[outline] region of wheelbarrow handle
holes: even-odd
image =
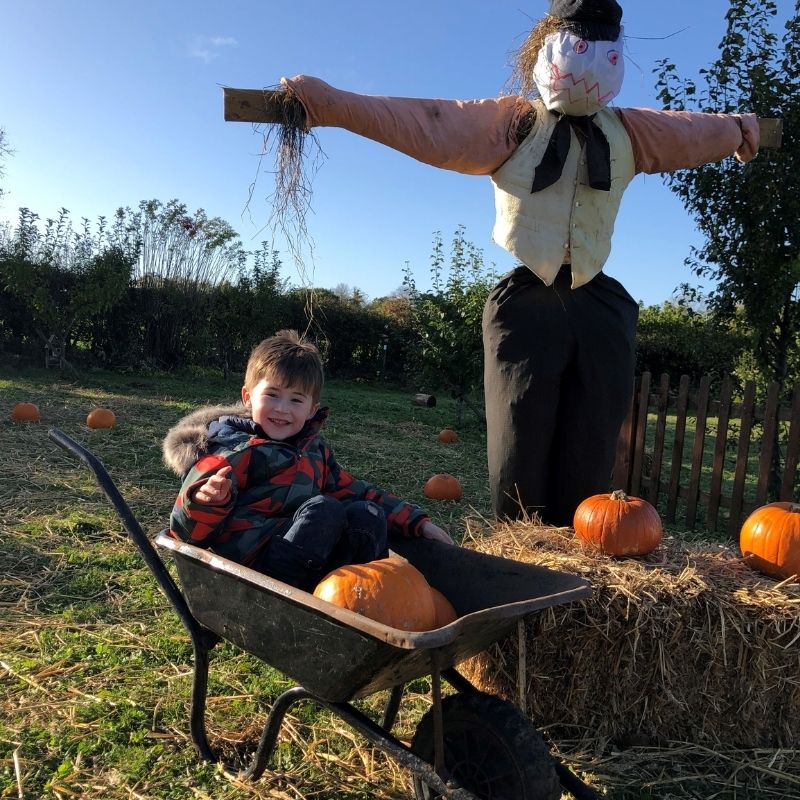
[[[143,530],[100,460],[90,451],[57,428],[51,428],[48,432],[48,437],[57,445],[84,463],[91,471],[105,495],[116,511],[129,537],[137,547],[154,577],[192,637],[202,636],[201,628],[191,613],[182,594],[158,553]]]

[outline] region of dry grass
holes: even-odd
[[[791,582],[777,583],[751,570],[731,548],[715,544],[688,544],[669,536],[655,552],[643,559],[613,559],[583,548],[570,529],[553,529],[530,522],[502,525],[492,532],[473,530],[468,547],[579,574],[593,583],[593,597],[581,602],[553,608],[527,619],[522,646],[517,637],[497,644],[470,662],[466,673],[488,691],[515,701],[524,696],[525,710],[567,752],[569,760],[598,775],[603,785],[626,786],[635,773],[640,786],[699,785],[721,792],[758,791],[767,796],[800,798],[800,585]],[[519,658],[525,662],[524,683],[519,686]]]
[[[177,418],[203,402],[224,402],[231,388],[183,379],[173,382],[103,378],[102,384],[49,383],[39,374],[31,382],[16,379],[0,403],[0,555],[0,798],[80,798],[171,800],[269,798],[409,798],[409,775],[338,721],[309,703],[297,707],[282,730],[272,770],[254,785],[226,777],[217,766],[200,763],[187,736],[192,657],[189,640],[88,472],[46,439],[47,426],[53,423],[89,446],[105,463],[145,529],[155,534],[167,518],[177,486],[160,462],[160,439]],[[486,521],[470,522],[470,545],[584,574],[595,584],[595,606],[578,604],[534,617],[547,630],[527,642],[529,703],[565,760],[614,798],[798,798],[797,712],[797,589],[759,578],[728,558],[719,574],[697,555],[678,558],[667,548],[642,563],[607,561],[574,550],[565,531],[524,526],[489,530]],[[666,645],[663,662],[652,655],[645,634],[653,619],[666,626],[681,597],[706,603],[708,620],[687,616],[683,630],[710,637],[715,618],[710,600],[724,591],[739,611],[724,606],[726,630],[717,641],[733,675],[726,687],[713,684],[721,702],[757,678],[764,660],[739,661],[741,630],[765,646],[782,630],[788,661],[762,705],[782,695],[760,720],[747,708],[725,711],[745,729],[789,737],[785,747],[735,748],[728,743],[663,741],[665,729],[642,724],[640,680],[650,686],[647,709],[674,727],[657,689],[682,674]],[[459,533],[470,504],[484,508],[485,481],[473,467],[484,462],[484,440],[465,434],[456,448],[428,443],[447,420],[415,407],[392,393],[331,387],[335,412],[330,437],[344,463],[351,466],[362,453],[362,469],[410,496],[428,470],[453,472],[465,481],[466,504],[433,509],[435,516]],[[223,643],[212,656],[208,717],[209,737],[227,761],[244,766],[256,744],[268,707],[290,683],[267,665]],[[429,703],[425,681],[415,683],[398,719],[397,734],[408,741]],[[502,691],[517,699],[515,642],[492,654]],[[17,398],[37,401],[46,422],[40,425],[10,425],[6,407]],[[117,413],[118,425],[110,431],[88,431],[83,420],[92,405],[109,405]],[[351,405],[358,419],[388,420],[385,450],[374,443],[374,428],[354,425],[347,415]],[[603,720],[611,712],[637,722],[628,741]],[[381,693],[358,705],[376,717],[386,697]],[[712,638],[696,645],[711,658]],[[586,636],[603,645],[584,653]],[[596,702],[589,715],[579,711],[593,696]],[[786,601],[795,621],[784,618]],[[748,615],[760,616],[755,628]]]

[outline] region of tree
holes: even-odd
[[[161,367],[181,365],[192,345],[209,352],[216,344],[209,326],[196,324],[198,320],[209,318],[213,311],[213,288],[223,283],[236,281],[248,258],[237,234],[227,222],[217,217],[208,217],[202,208],[190,215],[185,204],[173,199],[165,204],[157,200],[141,201],[136,211],[126,208],[117,209],[110,232],[120,247],[135,247],[138,254],[133,277],[144,327],[143,354],[146,360]]]
[[[39,228],[39,216],[24,207],[20,212],[19,223],[11,239],[4,242],[0,253],[0,287],[18,302],[28,314],[35,332],[44,344],[46,366],[52,359],[63,369],[67,363],[66,354],[76,327],[94,315],[104,313],[122,298],[128,285],[136,253],[108,243],[104,223],[100,221],[96,234],[92,233],[86,219],[82,231],[74,231],[65,208],[56,220],[47,219],[43,233]]]
[[[483,372],[482,315],[487,297],[496,280],[496,274],[484,265],[482,251],[466,239],[464,225],[459,225],[452,240],[449,270],[445,268],[445,257],[441,233],[435,231],[431,259],[432,292],[418,292],[412,271],[407,263],[404,276],[404,286],[409,293],[411,312],[411,325],[418,339],[418,361],[422,377],[435,384],[445,384],[458,400],[458,421],[460,425],[464,404],[469,405],[482,420],[482,414],[470,403],[469,394],[482,386]]]
[[[409,327],[411,318],[411,300],[409,290],[405,287],[401,287],[388,295],[388,296],[377,298],[370,303],[370,308],[378,313],[388,317],[404,327]]]
[[[190,215],[185,204],[174,199],[164,204],[157,200],[140,201],[137,212],[127,208],[117,209],[112,230],[119,243],[136,242],[139,254],[134,276],[138,286],[158,285],[167,282],[194,290],[235,279],[246,258],[237,233],[226,221],[218,217],[209,218],[202,208]]]
[[[706,242],[686,260],[695,274],[713,279],[716,283],[708,298],[710,309],[725,320],[741,314],[753,336],[752,349],[753,359],[765,381],[775,380],[785,387],[789,381],[791,365],[797,362],[800,327],[800,140],[800,91],[800,0],[796,1],[781,38],[770,28],[778,12],[774,0],[730,0],[726,32],[721,42],[719,59],[701,73],[705,86],[698,92],[695,81],[679,79],[674,65],[662,60],[657,70],[659,95],[667,108],[691,108],[722,112],[751,111],[764,118],[779,117],[785,122],[782,149],[760,152],[757,158],[742,168],[733,159],[666,176],[665,180],[692,214]],[[774,497],[779,484],[779,450],[776,446],[769,489]]]
[[[236,283],[222,282],[213,292],[209,325],[214,334],[215,346],[226,380],[234,368],[243,371],[248,354],[257,343],[286,325],[290,319],[281,300],[286,288],[285,282],[280,275],[282,264],[279,253],[266,242],[261,242],[261,249],[253,252],[253,263],[249,270],[243,269]]]
[[[705,310],[695,310],[685,303],[666,302],[659,306],[641,307],[636,336],[636,373],[648,371],[657,376],[665,372],[673,376],[688,374],[695,382],[708,373],[716,379],[735,374],[739,364],[742,348],[747,346],[748,337],[742,326],[721,321],[718,317]]]
[[[0,128],[0,179],[5,178],[5,170],[4,165],[5,159],[12,153],[8,145],[4,129]],[[0,186],[0,200],[1,202],[5,192],[1,185]]]
[[[784,121],[784,142],[779,150],[762,150],[756,159],[743,167],[732,159],[664,176],[666,184],[680,197],[706,240],[700,248],[693,249],[686,263],[696,275],[716,281],[708,297],[709,308],[720,317],[733,320],[738,313],[744,316],[747,328],[753,332],[753,356],[765,381],[776,380],[784,385],[799,376],[790,374],[791,365],[797,362],[800,326],[800,196],[800,91],[800,0],[796,2],[782,38],[770,29],[778,10],[773,0],[730,0],[726,32],[719,46],[719,59],[701,73],[704,84],[700,91],[693,80],[679,78],[675,66],[662,59],[656,71],[659,96],[666,108],[727,112],[751,111],[764,118],[779,117]]]

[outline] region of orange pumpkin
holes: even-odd
[[[13,408],[11,412],[11,419],[17,422],[40,422],[40,413],[38,408],[35,404],[26,402],[18,402]]]
[[[89,413],[86,420],[86,424],[89,428],[100,429],[112,428],[115,425],[116,419],[114,412],[107,408],[96,408]]]
[[[745,560],[753,567],[769,575],[780,578],[787,578],[795,575],[800,577],[800,504],[785,502],[773,502],[757,509],[750,514],[743,524],[740,533],[740,549]]]
[[[448,599],[438,590],[431,586],[430,591],[434,602],[435,614],[434,628],[442,627],[456,620],[458,616],[454,608]]]
[[[605,493],[591,496],[579,505],[574,515],[573,526],[578,537],[583,541],[610,555],[644,555],[652,551],[660,544],[662,537],[662,526],[660,516],[654,507],[643,499],[629,496],[620,489],[610,494]]]
[[[355,612],[392,627],[408,631],[422,631],[434,629],[436,618],[434,600],[425,577],[410,563],[395,555],[365,564],[354,564],[337,568],[324,577],[314,590],[314,596]]]
[[[437,500],[459,500],[462,496],[462,488],[458,479],[451,475],[444,473],[434,475],[428,479],[424,486],[423,492],[426,497]]]
[[[457,443],[459,439],[458,434],[453,430],[449,428],[445,428],[438,434],[437,439],[440,443],[444,443],[448,444],[453,443]]]

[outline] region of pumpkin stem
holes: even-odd
[[[788,509],[789,513],[800,513],[800,504],[792,503],[789,507]]]
[[[615,500],[627,502],[629,499],[629,497],[624,490],[617,489],[619,490],[614,490],[610,496],[610,500]]]

